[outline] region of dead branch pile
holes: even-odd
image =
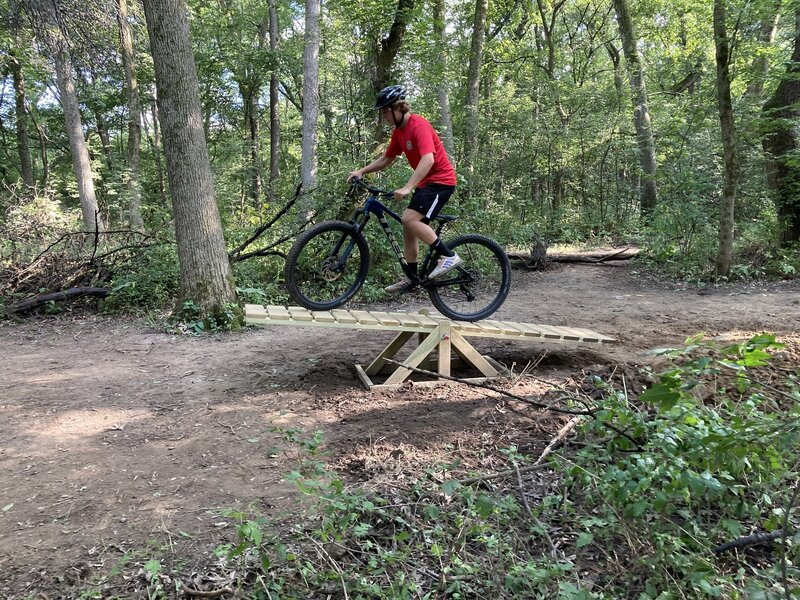
[[[117,230],[102,232],[73,232],[63,234],[31,259],[23,262],[11,261],[0,263],[0,303],[5,304],[5,312],[9,314],[22,313],[52,301],[63,300],[87,295],[104,296],[110,292],[109,284],[114,274],[120,272],[127,262],[158,241],[153,237],[133,230]]]

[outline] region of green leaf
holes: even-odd
[[[640,399],[645,402],[649,402],[658,406],[663,410],[668,410],[676,405],[681,396],[669,387],[663,384],[656,384],[642,393]]]
[[[579,535],[576,542],[576,546],[579,548],[585,547],[593,541],[594,537],[590,532],[584,532]]]
[[[445,481],[442,485],[442,490],[444,494],[448,496],[452,496],[456,490],[461,487],[460,481],[454,479],[450,479]]]

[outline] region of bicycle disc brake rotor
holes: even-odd
[[[325,281],[332,282],[338,280],[342,275],[343,270],[341,268],[339,264],[338,257],[330,256],[323,261],[320,271],[320,274]]]

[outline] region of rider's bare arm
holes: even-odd
[[[405,186],[395,191],[395,197],[399,200],[409,194],[428,173],[434,164],[434,158],[433,153],[429,153],[422,156],[416,168]]]
[[[369,173],[370,173],[382,170],[390,166],[394,161],[396,157],[387,157],[386,155],[382,155],[371,163],[364,167],[350,173],[347,179],[348,182],[355,178],[360,178]]]

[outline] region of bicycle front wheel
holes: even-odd
[[[432,303],[442,314],[454,320],[467,321],[477,321],[486,318],[498,310],[505,300],[510,290],[511,271],[510,262],[504,250],[494,241],[477,233],[457,237],[447,243],[448,247],[456,252],[464,261],[462,265],[432,282],[428,291]]]
[[[355,225],[341,221],[328,221],[316,225],[299,236],[287,255],[284,272],[287,287],[290,294],[300,305],[311,310],[329,310],[342,306],[356,294],[366,279],[369,268],[369,249],[366,241]]]

